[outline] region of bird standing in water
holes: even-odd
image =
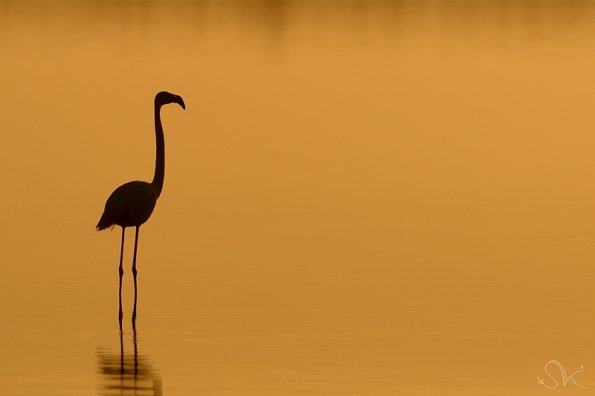
[[[106,203],[104,211],[97,225],[97,230],[102,230],[117,225],[122,228],[119,271],[119,317],[120,323],[122,318],[122,287],[123,267],[122,263],[123,257],[125,229],[134,226],[136,230],[132,269],[135,291],[134,300],[133,319],[136,315],[137,295],[137,278],[136,259],[139,230],[140,226],[148,220],[152,213],[163,187],[165,168],[165,158],[164,137],[160,114],[161,106],[171,103],[176,103],[185,109],[184,101],[180,96],[162,91],[155,95],[154,108],[156,143],[156,161],[154,177],[152,182],[132,181],[122,185],[112,192]]]

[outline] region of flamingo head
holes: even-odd
[[[182,97],[165,91],[161,91],[156,95],[155,100],[155,105],[158,107],[171,103],[176,103],[182,107],[184,110],[185,108],[185,104]]]

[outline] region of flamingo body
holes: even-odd
[[[121,227],[126,227],[139,226],[145,223],[151,215],[155,207],[159,195],[157,189],[150,183],[142,181],[132,181],[122,185],[112,192],[106,203],[104,211],[97,225],[97,230],[102,230],[117,225]]]

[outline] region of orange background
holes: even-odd
[[[150,180],[154,166],[153,97],[161,89],[184,97],[188,110],[166,107],[162,113],[166,143],[165,189],[149,222],[141,228],[139,248],[139,343],[161,373],[164,393],[225,395],[272,394],[427,394],[539,394],[548,391],[535,382],[549,359],[558,359],[570,373],[586,365],[576,381],[595,387],[593,283],[595,272],[595,139],[592,107],[595,102],[594,7],[584,2],[529,1],[319,2],[310,1],[172,2],[105,4],[96,1],[0,3],[0,78],[2,199],[0,304],[4,325],[0,326],[0,380],[12,394],[31,394],[38,387],[56,395],[69,388],[86,395],[97,392],[96,347],[117,347],[117,265],[120,231],[97,233],[93,230],[111,190],[130,179]],[[125,315],[132,305],[131,275],[125,273]],[[126,268],[129,272],[133,237],[129,232]],[[569,382],[567,392],[584,392]]]

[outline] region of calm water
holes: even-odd
[[[526,0],[396,1],[280,1],[110,2],[0,1],[0,104],[2,121],[0,263],[0,395],[398,395],[474,395],[587,394],[595,392],[595,121],[595,4],[587,1]],[[183,95],[188,109],[163,108],[167,164],[164,192],[150,221],[141,228],[139,248],[139,311],[135,330],[130,319],[133,292],[130,271],[133,232],[126,241],[125,319],[120,333],[117,317],[119,230],[97,233],[94,229],[110,191],[126,181],[151,179],[154,165],[153,95],[163,89]],[[558,360],[573,378],[564,387],[560,369],[547,361]],[[536,383],[539,375],[550,386],[559,385],[554,392]]]

